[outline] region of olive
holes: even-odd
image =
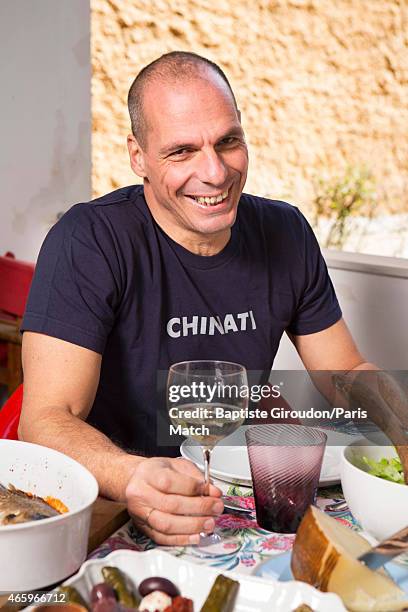
[[[139,586],[139,591],[142,597],[144,597],[150,593],[154,591],[160,591],[165,593],[171,597],[175,597],[180,595],[180,591],[171,581],[165,578],[159,577],[151,577],[142,581]]]
[[[110,586],[105,583],[100,583],[93,586],[91,593],[91,604],[95,603],[99,600],[104,599],[112,599],[116,602],[116,597],[114,589]]]

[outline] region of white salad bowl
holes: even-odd
[[[385,539],[404,527],[408,525],[408,485],[396,483],[373,475],[368,472],[369,468],[364,462],[363,457],[377,461],[384,457],[387,458],[398,457],[393,446],[383,446],[377,445],[365,439],[360,439],[345,447],[342,455],[341,474],[342,489],[350,510],[353,515],[367,532],[379,540]]]
[[[86,557],[92,506],[98,494],[98,487],[96,479],[86,468],[68,456],[49,448],[30,443],[0,439],[0,483],[7,487],[10,483],[20,490],[44,497],[49,496],[59,499],[66,505],[69,512],[41,520],[0,526],[0,592],[25,591],[43,588],[62,580],[77,571]]]

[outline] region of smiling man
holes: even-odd
[[[132,168],[137,175],[143,177],[145,198],[156,223],[176,242],[196,255],[209,256],[219,253],[228,243],[236,217],[239,200],[246,180],[248,165],[248,153],[236,103],[228,83],[222,75],[209,64],[201,63],[194,59],[184,63],[184,72],[174,71],[171,75],[165,70],[177,56],[170,56],[155,65],[147,67],[133,84],[129,94],[129,105],[134,135],[127,137]],[[133,100],[139,97],[143,90],[142,106],[139,112]],[[145,121],[140,122],[140,112]]]
[[[97,477],[102,495],[127,501],[129,510],[158,543],[183,545],[197,542],[199,532],[214,530],[214,517],[222,511],[221,493],[215,486],[205,498],[200,473],[190,462],[175,458],[179,448],[161,448],[157,443],[157,413],[163,399],[156,391],[156,372],[168,369],[171,363],[194,359],[216,359],[241,363],[251,370],[269,373],[283,332],[289,334],[307,369],[352,370],[365,364],[341,318],[341,312],[315,237],[298,209],[285,203],[242,194],[248,170],[248,153],[237,104],[226,77],[215,64],[192,53],[175,52],[163,56],[142,70],[128,92],[132,131],[127,140],[131,166],[144,185],[125,187],[89,203],[76,204],[51,230],[41,250],[23,325],[24,405],[19,431],[21,438],[60,449],[86,465]]]

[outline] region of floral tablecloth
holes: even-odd
[[[296,535],[277,534],[261,529],[256,522],[254,502],[252,489],[223,484],[223,494],[232,499],[242,507],[250,508],[253,512],[244,515],[230,514],[223,514],[217,520],[216,525],[226,536],[232,535],[236,543],[231,546],[227,541],[224,545],[226,554],[215,557],[207,557],[193,547],[157,547],[153,541],[136,529],[131,520],[117,531],[91,554],[88,558],[100,558],[116,550],[123,549],[142,551],[156,548],[162,548],[173,555],[199,563],[244,573],[252,573],[257,565],[272,555],[291,549]],[[317,504],[323,511],[327,505],[343,499],[342,492],[340,486],[319,489]],[[361,529],[349,511],[329,513],[334,517],[356,531]]]

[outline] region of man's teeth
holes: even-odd
[[[226,199],[228,195],[228,190],[226,190],[226,191],[219,195],[214,197],[193,197],[199,204],[212,205],[218,204],[219,203]]]

